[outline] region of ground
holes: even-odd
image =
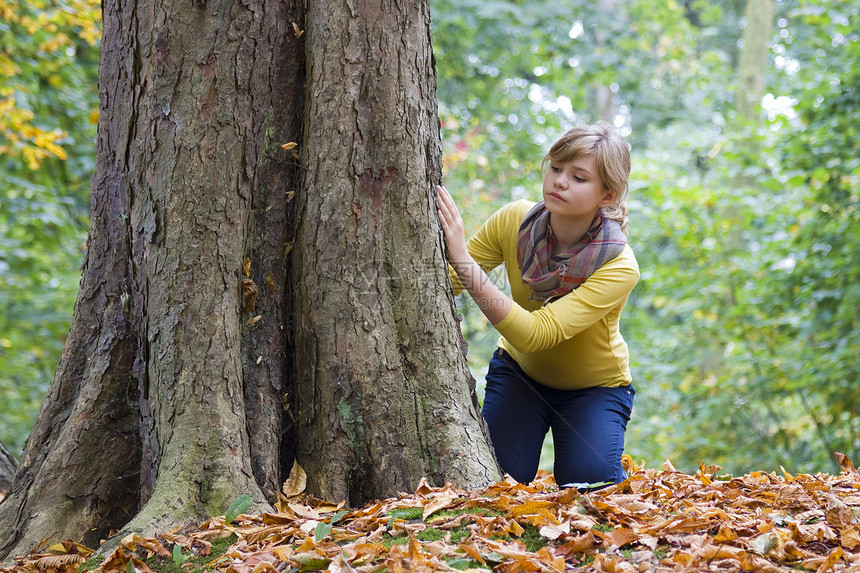
[[[659,470],[625,460],[630,478],[621,484],[590,493],[558,488],[549,474],[526,486],[505,480],[480,491],[464,491],[451,486],[436,489],[422,482],[416,492],[354,508],[305,495],[303,477],[299,471],[288,480],[274,513],[258,515],[239,498],[224,515],[189,529],[170,531],[151,539],[129,535],[106,556],[70,541],[49,540],[30,556],[16,559],[15,566],[0,568],[0,573],[72,573],[80,570],[107,573],[267,573],[322,570],[337,572],[494,570],[503,572],[524,571],[666,572],[685,571],[860,571],[860,474],[849,459],[837,454],[843,468],[839,475],[754,472],[740,477],[719,474],[719,467],[702,465],[694,475],[676,471],[667,460]]]

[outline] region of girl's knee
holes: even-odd
[[[594,459],[596,460],[582,460],[572,467],[564,468],[556,467],[555,472],[556,483],[561,487],[576,487],[581,490],[593,490],[620,482],[626,479],[620,459],[614,465],[606,460]]]

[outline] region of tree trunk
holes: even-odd
[[[105,3],[100,72],[101,109],[97,167],[93,180],[92,221],[79,298],[66,348],[6,499],[0,506],[0,555],[21,554],[48,537],[81,539],[92,545],[136,516],[127,527],[146,531],[223,512],[235,496],[249,492],[261,505],[281,484],[280,438],[286,353],[282,321],[286,267],[283,244],[292,229],[284,199],[297,171],[277,144],[300,123],[303,87],[303,49],[288,24],[301,18],[292,3],[219,0],[204,2],[114,0]],[[267,315],[241,346],[244,318],[240,283],[243,260],[252,254],[264,262],[281,301],[259,297]],[[243,369],[242,354],[258,354]]]
[[[609,123],[613,123],[615,113],[614,96],[611,87],[605,84],[596,83],[594,87],[595,101],[595,117],[599,120]],[[607,21],[618,17],[616,4],[615,0],[598,0],[597,5],[597,9],[604,14]],[[604,48],[610,41],[610,36],[608,31],[598,30],[595,35],[595,43],[599,49]]]
[[[774,0],[747,0],[745,13],[746,25],[742,33],[743,45],[740,55],[740,73],[738,87],[736,94],[736,109],[739,116],[747,121],[758,122],[761,109],[761,100],[764,94],[766,65],[773,26]]]
[[[13,455],[7,449],[1,441],[0,444],[0,495],[4,494],[11,482],[17,466],[17,461]]]
[[[299,389],[298,461],[309,473],[309,488],[320,497],[359,504],[400,491],[412,491],[423,475],[440,485],[450,480],[466,487],[484,484],[501,477],[485,436],[472,381],[460,349],[438,223],[432,184],[439,181],[441,153],[435,94],[435,74],[429,31],[429,9],[424,2],[393,4],[350,2],[310,4],[308,16],[308,168],[301,198],[299,241],[296,245],[297,358]]]
[[[303,3],[292,0],[106,0],[100,70],[101,112],[92,199],[92,220],[80,291],[66,347],[6,498],[0,504],[0,557],[23,554],[42,541],[72,538],[93,546],[114,530],[151,532],[222,513],[238,494],[249,493],[261,508],[273,499],[293,461],[295,446],[317,494],[359,502],[411,490],[421,477],[478,486],[499,478],[461,350],[431,192],[441,164],[427,4],[313,2],[305,36]],[[302,157],[280,147],[296,141]]]

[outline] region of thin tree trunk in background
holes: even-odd
[[[773,0],[748,0],[745,12],[746,26],[742,34],[743,44],[740,55],[740,72],[736,97],[736,111],[741,118],[748,121],[757,121],[761,110],[761,102],[765,89],[765,69],[769,52],[769,44],[774,22],[774,5]]]
[[[615,110],[613,93],[610,85],[595,85],[596,118],[611,124],[613,122]],[[610,18],[615,18],[616,3],[615,0],[598,0],[598,9]],[[595,41],[598,47],[604,47],[608,42],[608,31],[598,31],[595,38]]]
[[[500,478],[477,405],[473,382],[460,349],[432,189],[441,172],[440,136],[435,101],[435,73],[429,34],[429,9],[425,2],[405,3],[401,6],[350,1],[311,3],[307,20],[309,102],[304,155],[308,161],[304,191],[300,198],[299,235],[294,251],[297,313],[298,459],[309,475],[309,489],[316,495],[357,505],[401,491],[413,491],[422,476],[441,486],[448,480],[464,487],[483,485]]]
[[[755,163],[759,155],[757,138],[744,130],[748,127],[757,127],[762,124],[761,109],[761,99],[764,94],[768,48],[773,24],[773,0],[747,0],[745,12],[746,26],[742,32],[743,44],[740,50],[738,83],[735,95],[735,107],[739,122],[734,128],[739,140],[739,146],[748,163]],[[726,359],[726,342],[713,338],[709,342],[710,351],[704,354],[700,367],[700,376],[702,380],[721,375],[725,369]],[[725,242],[731,250],[738,251],[747,249],[744,227],[739,224],[740,208],[735,204],[728,204],[722,208],[721,215],[728,223],[730,229]],[[755,182],[748,176],[741,173],[731,178],[732,189],[755,189]],[[726,292],[724,306],[729,309],[737,304],[736,289],[744,287],[731,281],[730,287]]]

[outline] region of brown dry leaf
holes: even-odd
[[[69,566],[74,566],[84,562],[85,558],[79,554],[63,554],[59,555],[51,555],[39,558],[34,563],[39,570],[52,569],[65,569]]]
[[[141,548],[147,551],[149,557],[156,554],[162,557],[168,557],[171,555],[156,538],[142,537],[134,533],[128,535],[121,540],[121,545],[131,552]]]
[[[296,38],[300,38],[303,35],[304,31],[300,29],[297,23],[296,22],[292,22],[291,24]]]
[[[840,452],[835,452],[834,454],[841,468],[844,473],[858,473],[851,459],[847,456]]]
[[[597,535],[614,546],[619,548],[638,539],[638,534],[627,528],[620,527],[608,532],[597,532]]]
[[[422,520],[426,520],[431,515],[437,511],[447,508],[461,497],[455,492],[446,490],[435,496],[427,502],[423,509]]]
[[[274,294],[276,293],[276,286],[273,274],[270,272],[268,272],[265,278],[267,286],[271,293]]]
[[[860,526],[856,525],[853,525],[843,530],[840,535],[842,546],[849,549],[860,549]]]
[[[247,321],[247,325],[249,326],[253,326],[257,324],[262,318],[262,315],[258,315],[253,317],[252,317]]]
[[[258,288],[252,279],[243,279],[241,282],[241,288],[243,297],[244,309],[243,308],[244,313],[249,314],[254,311],[258,292]]]
[[[551,540],[555,540],[564,535],[570,534],[570,522],[566,522],[559,525],[547,525],[540,527],[539,532],[541,536]]]
[[[461,491],[451,486],[436,488],[423,479],[414,493],[382,500],[332,516],[346,504],[318,500],[306,494],[298,475],[291,476],[276,504],[277,513],[242,517],[240,527],[225,527],[224,517],[214,517],[194,531],[175,531],[155,538],[125,538],[137,553],[159,548],[157,544],[181,542],[191,553],[208,553],[210,540],[236,533],[241,539],[208,566],[222,573],[273,573],[294,568],[356,572],[450,570],[447,561],[468,559],[473,565],[500,571],[538,571],[545,573],[568,570],[614,571],[747,571],[784,572],[801,567],[815,572],[860,571],[860,524],[855,516],[860,505],[859,480],[845,471],[839,476],[756,472],[737,478],[716,477],[717,466],[701,465],[692,476],[678,471],[667,461],[662,469],[641,467],[621,484],[583,495],[574,489],[562,490],[546,474],[527,486],[506,480],[479,491]],[[79,560],[84,550],[72,544],[50,546],[58,555],[36,555],[18,559],[15,567],[0,573],[39,573],[38,559],[45,573],[71,573],[77,565],[62,566],[57,557]],[[125,573],[129,549],[120,547],[102,564],[97,573]],[[536,526],[546,546],[534,552],[525,548],[531,526]],[[392,509],[421,507],[420,517],[392,519]],[[421,537],[435,529],[437,541],[421,541]],[[325,524],[328,533],[316,541],[318,525]],[[136,573],[148,573],[145,565],[135,559]],[[406,544],[382,545],[386,538],[399,539]]]
[[[343,554],[341,553],[330,563],[327,570],[331,573],[356,573],[356,571],[344,558]]]
[[[307,477],[305,472],[296,459],[295,459],[289,476],[283,485],[282,490],[285,496],[290,497],[298,496],[304,492],[307,484]]]
[[[287,506],[291,509],[300,517],[307,519],[318,521],[322,519],[321,515],[310,506],[304,505],[297,503],[290,502]],[[314,523],[314,528],[316,525]]]

